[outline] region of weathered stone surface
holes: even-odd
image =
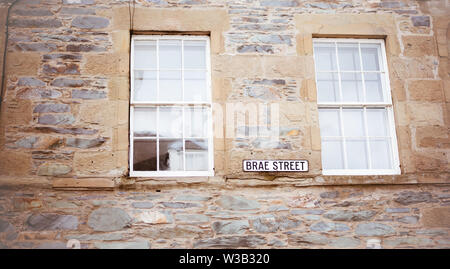
[[[95,210],[89,215],[88,224],[94,231],[114,231],[123,229],[131,226],[132,220],[128,213],[122,209],[116,208],[103,207]]]
[[[27,28],[58,28],[62,26],[62,24],[60,20],[56,19],[28,19],[14,18],[10,20],[10,24],[12,27]]]
[[[151,245],[148,241],[138,241],[134,242],[119,242],[109,243],[97,242],[95,243],[95,247],[99,249],[150,249]]]
[[[423,203],[421,202],[428,203],[436,201],[432,198],[432,194],[428,192],[420,192],[404,191],[400,193],[399,193],[397,198],[394,199],[394,201],[403,205],[407,205],[419,203]]]
[[[116,201],[108,200],[93,200],[92,203],[95,206],[113,206],[117,204],[117,202]]]
[[[16,239],[18,234],[17,234],[16,230],[12,224],[5,220],[1,219],[0,220],[0,235],[2,235],[3,234],[6,240],[11,241],[9,240],[14,240]]]
[[[151,202],[136,202],[132,203],[132,206],[136,208],[147,209],[154,207],[154,204]]]
[[[91,148],[98,147],[105,143],[106,139],[101,137],[99,138],[90,139],[74,138],[67,138],[66,141],[66,145],[70,147],[74,147],[78,148],[85,149]]]
[[[106,18],[91,16],[79,16],[74,19],[73,20],[71,25],[74,27],[84,29],[99,29],[107,27],[109,24],[109,20]]]
[[[360,236],[386,236],[395,234],[395,230],[390,226],[383,224],[370,222],[372,223],[364,223],[358,224],[356,228],[355,233]]]
[[[36,247],[36,249],[67,249],[67,247],[66,243],[62,242],[45,242]]]
[[[277,217],[273,215],[262,215],[264,216],[260,216],[252,218],[251,221],[252,227],[259,233],[272,233],[281,230],[291,229],[297,227],[301,224],[301,221],[297,220],[293,220],[286,217]]]
[[[269,86],[278,85],[285,85],[286,83],[286,81],[282,79],[263,79],[261,80],[256,80],[251,84],[264,85],[271,85]]]
[[[347,231],[351,229],[345,224],[339,223],[337,223],[325,222],[321,221],[310,226],[310,229],[313,231],[321,232],[338,231]]]
[[[44,104],[39,104],[34,108],[33,113],[52,113],[69,112],[70,110],[70,106],[66,104],[51,104],[48,103]]]
[[[248,235],[246,236],[227,236],[201,240],[194,242],[194,248],[237,248],[241,247],[248,248],[253,248],[261,246],[266,244],[266,239],[259,235]]]
[[[405,217],[398,218],[397,221],[402,223],[411,224],[416,224],[418,222],[419,218],[420,217],[414,216],[403,216]]]
[[[35,78],[29,77],[21,77],[19,80],[17,85],[20,86],[25,86],[38,87],[42,87],[46,85],[46,83],[41,80]]]
[[[289,208],[285,206],[281,205],[273,205],[275,206],[270,206],[267,210],[267,211],[272,212],[287,211],[289,210]]]
[[[401,2],[395,1],[389,1],[383,2],[385,1],[381,2],[380,1],[380,6],[383,8],[400,8],[405,6],[405,4]]]
[[[430,17],[428,16],[413,16],[412,15],[411,20],[414,26],[424,26],[429,27],[430,25]]]
[[[8,145],[9,148],[34,148],[35,145],[39,139],[40,138],[36,137],[32,136],[33,137],[26,137],[18,140],[12,145]]]
[[[323,235],[319,234],[304,234],[300,235],[294,234],[288,236],[288,243],[294,246],[305,245],[325,245],[330,243],[331,241],[329,238]]]
[[[139,231],[138,234],[142,236],[147,238],[158,239],[163,238],[161,239],[165,239],[184,238],[192,238],[200,236],[205,234],[205,231],[195,226],[182,225],[178,225],[174,227],[157,227],[147,228]]]
[[[426,229],[422,230],[416,230],[416,234],[421,235],[426,235],[437,236],[442,235],[444,236],[448,235],[448,232],[444,230],[436,229]]]
[[[16,46],[17,50],[22,51],[28,51],[47,52],[51,52],[56,50],[57,48],[56,44],[40,43],[17,43]]]
[[[386,213],[409,213],[410,211],[410,209],[408,208],[386,208]]]
[[[55,54],[47,54],[43,55],[43,59],[46,60],[54,60],[71,61],[80,61],[82,58],[83,57],[79,54],[73,54],[61,53],[57,53]]]
[[[65,236],[65,239],[69,240],[71,239],[75,239],[81,241],[110,241],[123,240],[123,234],[117,233],[104,233],[100,234],[87,234],[73,235],[69,235]]]
[[[88,5],[95,4],[95,0],[63,0],[63,4],[67,4],[72,5],[70,4],[76,5],[80,4],[84,5]]]
[[[252,146],[259,149],[292,149],[292,145],[286,142],[274,141],[270,139],[264,138],[257,138],[252,142]]]
[[[250,41],[258,43],[273,44],[284,44],[291,45],[291,40],[292,36],[286,35],[254,35],[250,40]]]
[[[178,214],[175,216],[175,220],[178,222],[187,223],[204,223],[209,221],[209,217],[205,216],[206,215],[194,214]]]
[[[259,2],[261,6],[272,7],[295,7],[299,5],[298,1],[294,0],[263,0]]]
[[[217,202],[217,204],[221,207],[228,210],[253,210],[258,209],[260,208],[260,204],[256,201],[247,199],[242,196],[231,196],[223,195]]]
[[[421,222],[422,222],[424,227],[446,227],[446,228],[450,227],[450,207],[446,206],[447,207],[437,208],[429,208],[422,210]]]
[[[238,221],[217,221],[212,223],[212,227],[213,231],[217,234],[242,234],[246,232],[249,228],[249,224],[248,220],[240,220]]]
[[[332,191],[330,192],[324,192],[320,194],[320,197],[326,199],[333,199],[339,197],[339,192],[337,191]]]
[[[39,117],[38,122],[39,124],[56,125],[70,124],[74,123],[75,120],[73,116],[69,114],[57,115],[50,114],[48,115],[43,115]]]
[[[95,15],[95,11],[94,9],[84,8],[67,7],[63,7],[60,12],[61,14],[76,15]]]
[[[72,215],[64,215],[49,213],[41,213],[39,214],[33,214],[29,216],[25,223],[28,229],[33,231],[56,230],[77,230],[79,222],[77,217]]]
[[[79,65],[75,63],[63,63],[56,65],[44,64],[42,67],[43,72],[47,74],[54,74],[52,75],[59,74],[72,75],[76,75],[80,74],[80,72]]]
[[[335,239],[330,243],[330,247],[335,248],[357,248],[361,243],[359,239],[348,237],[340,237]]]
[[[174,198],[175,201],[207,201],[211,199],[211,197],[207,196],[188,195],[179,195]]]
[[[81,87],[86,85],[86,83],[84,80],[78,79],[61,78],[57,78],[50,83],[51,86],[62,87]]]
[[[72,168],[69,166],[65,164],[55,163],[45,163],[38,168],[37,175],[42,176],[56,176],[65,175],[71,172]]]
[[[291,214],[296,215],[322,215],[324,212],[324,210],[316,209],[293,209],[295,210],[291,210]]]
[[[73,90],[72,93],[72,98],[77,99],[103,99],[107,97],[106,92],[102,91],[90,90]]]
[[[174,202],[163,202],[161,203],[164,207],[171,208],[185,208],[198,207],[202,206],[200,204],[192,203]]]
[[[355,212],[347,210],[330,210],[324,214],[324,217],[332,220],[339,221],[361,221],[373,219],[371,218],[376,215],[376,211],[367,210],[359,211]]]
[[[56,90],[46,89],[29,88],[25,88],[18,91],[16,96],[20,99],[32,99],[45,98],[54,99],[58,98],[62,96],[61,92],[60,92]]]
[[[49,127],[36,127],[35,130],[39,132],[46,133],[50,133],[69,134],[76,135],[81,134],[90,135],[95,134],[99,131],[97,130],[90,129],[84,128],[69,128]]]
[[[412,237],[402,237],[404,238],[387,239],[383,241],[384,244],[388,246],[392,246],[393,247],[410,245],[415,246],[423,246],[430,245],[434,242],[432,240],[428,238]]]
[[[105,47],[97,46],[89,44],[70,44],[66,46],[66,50],[70,52],[99,52],[106,51],[106,49]]]
[[[50,207],[53,208],[63,209],[74,208],[78,208],[78,207],[75,203],[64,201],[57,201],[50,203]]]
[[[272,240],[268,242],[268,246],[272,246],[278,248],[282,247],[286,247],[288,245],[287,242],[282,241],[277,239],[272,239]]]
[[[242,45],[237,48],[237,52],[242,53],[263,53],[272,54],[274,53],[273,48],[272,46],[268,45]]]
[[[42,8],[31,8],[29,9],[18,9],[14,10],[14,14],[16,14],[22,16],[38,16],[36,17],[45,16],[52,16],[53,14],[50,10]]]

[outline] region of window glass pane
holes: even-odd
[[[178,171],[183,170],[183,139],[161,139],[159,143],[159,170],[164,171]]]
[[[333,71],[337,70],[336,66],[336,51],[335,47],[333,43],[316,43],[314,44],[314,48],[315,62],[316,70],[321,71]]]
[[[365,140],[349,139],[347,140],[346,141],[346,146],[348,169],[366,169],[368,168],[367,161],[367,157],[366,144]]]
[[[361,44],[361,49],[363,66],[363,70],[368,71],[379,71],[380,69],[380,61],[379,56],[380,48],[380,44]]]
[[[318,98],[318,102],[335,102],[340,101],[339,92],[339,88],[338,75],[335,73],[318,73],[316,74],[317,78]]]
[[[339,109],[319,109],[319,113],[320,131],[322,136],[341,136],[340,124]]]
[[[369,109],[369,107],[366,111],[367,115],[368,135],[371,136],[386,136],[388,135],[387,124],[387,120],[386,109],[382,108],[381,109],[377,108],[373,108]]]
[[[381,75],[378,73],[365,73],[364,76],[365,76],[366,96],[366,102],[382,102],[383,100],[383,91]]]
[[[332,140],[324,139],[326,140],[322,140],[322,161],[323,169],[343,169],[344,167],[343,154],[343,150],[342,141],[340,140]]]
[[[346,137],[361,137],[365,135],[364,132],[363,110],[364,109],[358,109],[350,108],[348,109],[343,109],[343,111],[344,133]]]
[[[363,98],[363,96],[362,77],[360,73],[341,73],[341,82],[342,88],[343,102],[362,102]]]
[[[160,71],[160,79],[159,84],[160,88],[159,93],[159,101],[166,101],[170,102],[175,101],[182,101],[182,90],[181,71]]]
[[[187,68],[198,68],[205,69],[206,67],[206,42],[204,41],[184,41],[184,67]]]
[[[140,41],[136,40],[134,43],[134,68],[139,68],[156,69],[157,65],[156,54],[156,41]]]
[[[370,139],[371,152],[372,168],[375,169],[392,169],[391,150],[389,141],[386,139],[372,139],[371,141]]]
[[[185,141],[186,163],[186,170],[191,171],[208,171],[208,139],[192,139]]]
[[[159,107],[159,137],[171,138],[175,138],[182,137],[182,108],[178,107]]]
[[[194,107],[190,107],[185,109],[185,137],[207,137],[208,133],[208,109],[206,108]]]
[[[138,171],[156,171],[157,155],[156,144],[157,146],[156,140],[134,140],[133,157],[133,170]]]
[[[156,107],[145,107],[147,108],[135,107],[134,110],[133,133],[134,137],[156,137]]]
[[[156,93],[157,88],[156,71],[134,71],[134,101],[156,101],[157,94]]]
[[[182,56],[181,49],[181,41],[179,40],[160,40],[159,43],[159,56],[160,54],[159,61],[159,68],[162,69],[181,69],[181,54]]]
[[[341,71],[353,71],[360,70],[360,61],[358,44],[356,43],[339,43],[338,46],[339,66]]]
[[[184,83],[185,97],[185,101],[207,101],[206,84],[206,71],[184,71]]]

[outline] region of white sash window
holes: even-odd
[[[322,148],[322,161],[323,175],[367,175],[400,174],[397,144],[385,51],[384,40],[346,39],[339,39],[317,38],[314,42],[314,51],[318,106]]]
[[[175,36],[139,35],[132,38],[131,64],[130,137],[130,176],[213,176],[213,155],[211,109],[211,94],[209,44],[209,36]]]

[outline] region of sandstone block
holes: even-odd
[[[42,176],[59,176],[67,174],[71,172],[72,168],[69,166],[65,164],[55,163],[45,163],[38,168],[37,175]]]
[[[434,38],[431,36],[403,36],[402,38],[404,49],[404,56],[411,57],[422,57],[426,55],[433,55],[433,56],[437,55],[436,47]]]
[[[416,80],[414,81],[409,81],[408,86],[409,99],[413,101],[441,102],[444,100],[443,93],[443,85],[442,81],[438,80]]]

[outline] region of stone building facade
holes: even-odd
[[[450,4],[447,0],[366,0],[259,0],[135,0],[39,0],[0,1],[0,49],[6,52],[0,123],[0,248],[65,248],[68,242],[84,248],[365,248],[448,248],[450,244],[449,128],[450,124],[449,30]],[[132,37],[154,35],[202,36],[208,38],[208,51],[213,133],[211,147],[212,174],[205,176],[130,176],[131,80]],[[317,38],[382,40],[389,80],[399,167],[399,174],[324,175],[321,136],[313,41]],[[261,131],[262,125],[249,123],[249,115],[242,124],[227,124],[226,116],[231,105],[250,105],[276,108],[277,140],[273,141]],[[247,159],[268,160],[308,160],[309,170],[305,172],[243,172],[242,162]],[[267,122],[267,109],[257,115]],[[8,28],[7,44],[4,48],[6,24]]]

